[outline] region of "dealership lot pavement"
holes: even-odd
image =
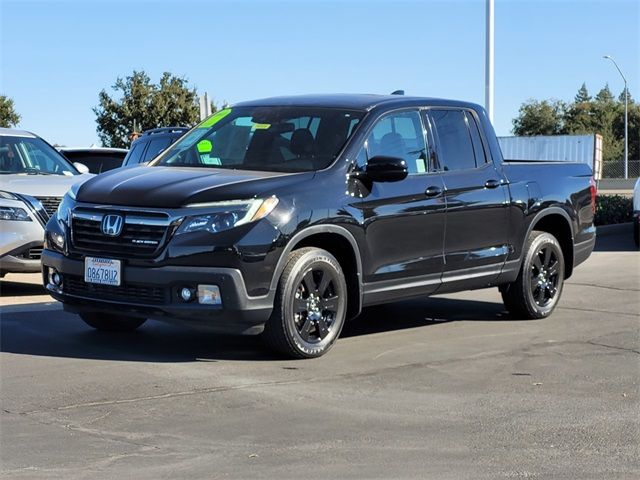
[[[37,275],[9,276],[1,282],[0,376],[1,380],[0,475],[11,479],[180,478],[411,478],[470,479],[487,478],[620,479],[640,478],[640,253],[633,250],[629,235],[601,237],[596,251],[566,284],[561,304],[552,317],[541,321],[518,321],[505,314],[496,288],[371,308],[346,328],[340,341],[326,357],[308,361],[281,360],[264,351],[255,339],[221,337],[151,321],[131,335],[95,333],[41,293]]]

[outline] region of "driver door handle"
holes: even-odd
[[[425,190],[425,194],[427,197],[431,197],[431,198],[440,196],[442,194],[442,190],[440,187],[436,186],[430,186]]]
[[[485,188],[492,189],[496,188],[500,186],[500,182],[498,180],[492,179],[490,179],[486,181],[484,185]]]

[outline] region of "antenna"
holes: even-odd
[[[405,93],[405,91],[403,90],[396,90],[392,92],[391,95],[404,95]]]

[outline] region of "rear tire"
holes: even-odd
[[[524,258],[517,279],[511,283],[500,287],[503,300],[508,311],[515,317],[526,319],[538,319],[546,317],[551,314],[558,302],[563,289],[565,263],[563,253],[559,243],[552,234],[540,231],[532,231],[524,248]]]
[[[96,312],[91,312],[89,313],[83,313],[79,315],[86,324],[100,331],[115,332],[130,332],[135,330],[143,324],[146,320],[141,318],[118,315],[113,315],[108,313]]]
[[[331,348],[339,336],[345,321],[347,306],[347,289],[343,272],[337,260],[327,251],[313,247],[305,247],[291,253],[280,279],[276,293],[273,312],[266,325],[262,337],[268,347],[293,358],[313,358],[322,356]]]
[[[640,248],[640,217],[635,217],[633,223],[633,232],[634,240],[636,248]]]

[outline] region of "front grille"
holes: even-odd
[[[166,304],[168,300],[168,290],[162,287],[155,287],[139,284],[127,284],[119,286],[115,286],[85,283],[81,277],[65,275],[63,282],[63,291],[68,294],[83,297],[93,298],[101,300],[110,300],[130,303],[154,305]]]
[[[25,259],[32,260],[37,260],[41,259],[42,252],[43,248],[41,247],[33,247],[22,252],[21,257]]]
[[[56,212],[59,205],[63,197],[36,197],[42,204],[45,210],[50,217]]]
[[[145,218],[135,215],[136,223],[132,223],[128,216],[124,215],[124,222],[121,233],[117,236],[105,235],[102,231],[102,214],[77,215],[75,211],[72,217],[72,242],[75,249],[90,252],[98,252],[102,254],[110,254],[130,256],[146,256],[153,255],[164,243],[168,228],[168,221],[166,216],[162,219],[155,217],[147,217],[145,223]]]

